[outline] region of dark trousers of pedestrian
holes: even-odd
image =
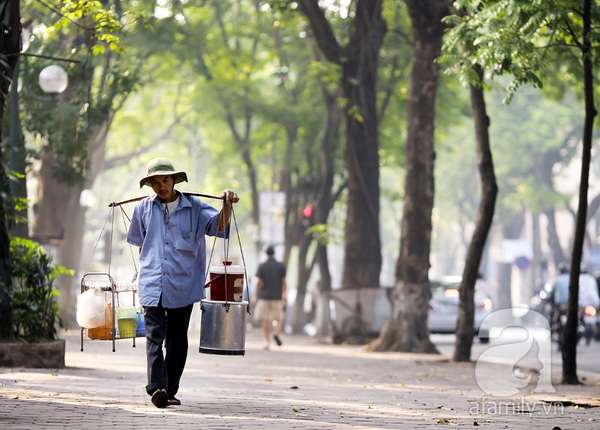
[[[157,307],[144,307],[144,312],[146,335],[146,347],[148,382],[146,390],[150,396],[158,389],[166,389],[170,398],[174,397],[179,389],[179,385],[186,361],[188,349],[188,330],[193,304],[185,307],[168,309],[163,307],[160,301]],[[163,343],[166,347],[163,355]]]

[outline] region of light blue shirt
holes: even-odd
[[[579,279],[579,284],[578,307],[584,307],[590,305],[596,307],[600,306],[600,297],[598,291],[598,285],[595,279],[588,273],[581,273]],[[555,304],[566,304],[568,303],[570,275],[567,273],[557,277],[553,285],[554,291],[554,296]]]
[[[204,291],[206,268],[206,235],[222,237],[227,237],[229,233],[229,226],[225,232],[218,231],[217,210],[197,197],[179,193],[180,199],[178,207],[166,216],[165,206],[156,195],[145,198],[135,207],[127,236],[127,242],[140,248],[139,297],[141,306],[157,306],[162,295],[162,306],[166,308],[180,308],[199,301],[204,297]]]

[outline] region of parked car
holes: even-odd
[[[457,324],[459,304],[459,289],[461,281],[461,276],[450,276],[435,280],[430,280],[432,297],[429,302],[428,311],[428,328],[431,333],[441,333],[448,334],[455,333]],[[485,343],[489,342],[489,335],[488,331],[482,332],[479,331],[482,321],[492,312],[493,304],[491,298],[485,293],[479,289],[476,284],[474,295],[474,324],[475,332],[481,343]]]

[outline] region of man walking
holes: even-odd
[[[227,237],[229,233],[229,221],[233,204],[240,200],[235,192],[226,189],[221,196],[224,205],[218,210],[196,197],[176,191],[174,185],[187,180],[186,172],[175,170],[171,161],[165,158],[157,158],[148,162],[146,175],[140,180],[140,187],[150,186],[155,194],[144,199],[135,207],[127,237],[129,243],[140,248],[139,299],[143,308],[145,324],[148,383],[146,390],[155,406],[161,408],[171,405],[181,405],[180,400],[176,397],[186,361],[188,349],[188,330],[193,304],[203,298],[206,261],[205,236]],[[163,354],[163,345],[167,346]]]
[[[265,340],[264,349],[270,349],[270,338],[271,330],[273,327],[273,338],[279,347],[282,343],[280,336],[284,318],[284,308],[287,302],[286,293],[286,269],[285,265],[275,259],[273,246],[269,246],[266,250],[267,260],[258,267],[257,274],[258,280],[256,288],[256,298],[257,302],[255,310],[257,316],[263,323],[263,328]]]

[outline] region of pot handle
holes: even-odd
[[[204,289],[212,287],[211,286],[210,284],[215,281],[219,279],[221,276],[225,276],[223,274],[219,274],[216,276],[204,285]]]

